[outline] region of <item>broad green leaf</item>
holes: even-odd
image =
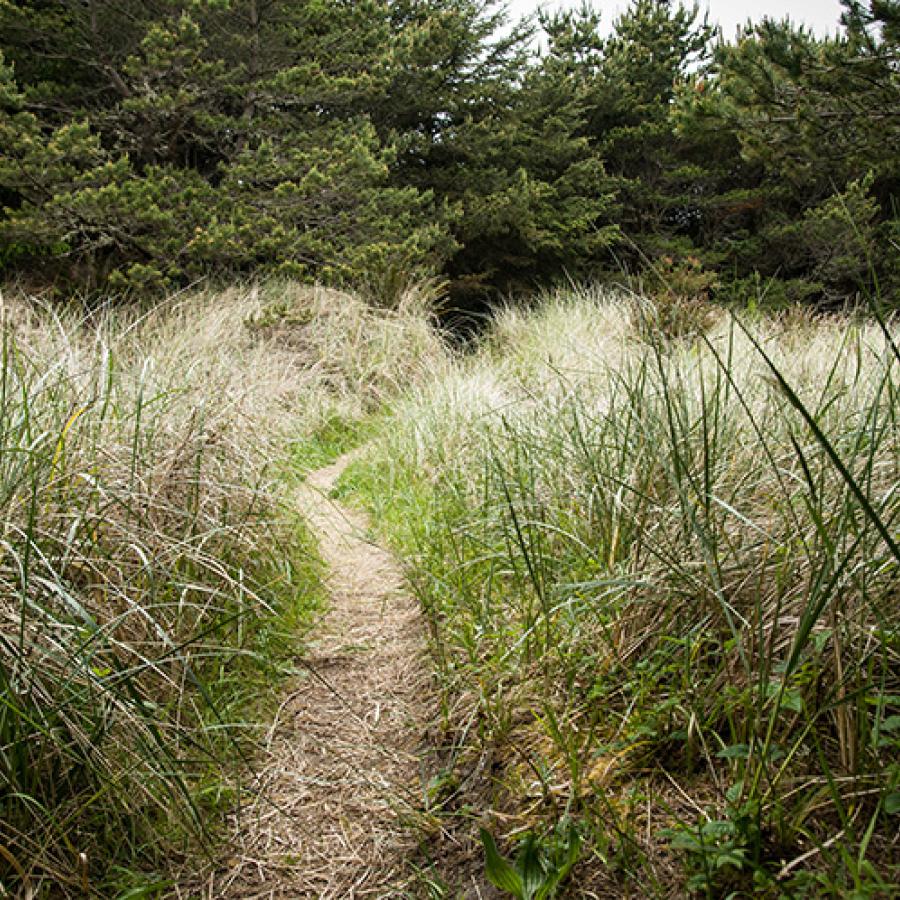
[[[725,747],[716,754],[717,758],[726,759],[749,759],[750,751],[748,744],[736,744]]]
[[[495,886],[511,894],[519,900],[526,900],[523,881],[520,875],[508,861],[501,856],[492,835],[486,829],[480,828],[480,835],[485,853],[485,873],[489,881]]]
[[[516,867],[522,879],[524,897],[528,900],[532,900],[544,884],[546,876],[545,870],[541,860],[537,837],[531,832],[525,838],[521,849],[516,861]]]

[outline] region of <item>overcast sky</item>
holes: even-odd
[[[738,24],[743,24],[749,18],[757,20],[767,15],[779,19],[788,14],[794,21],[809,25],[819,36],[837,30],[841,8],[839,0],[700,0],[701,9],[709,8],[711,20],[720,23],[726,38],[733,37]],[[535,10],[539,5],[550,9],[578,5],[581,0],[509,0],[510,10],[517,16],[525,15]],[[627,6],[627,0],[594,0],[593,6],[602,12],[604,24],[609,26],[619,10]]]

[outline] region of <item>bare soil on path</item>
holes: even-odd
[[[417,604],[404,588],[397,562],[383,549],[366,539],[366,517],[331,500],[328,494],[350,459],[346,457],[311,475],[298,492],[297,502],[319,540],[320,552],[328,568],[329,608],[301,662],[306,672],[289,689],[264,744],[265,754],[251,800],[238,812],[234,824],[236,850],[227,867],[220,869],[205,887],[204,895],[217,898],[383,898],[408,896],[409,860],[416,851],[415,833],[403,823],[421,807],[421,753],[430,694],[423,625]]]

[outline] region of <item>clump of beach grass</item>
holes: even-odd
[[[463,805],[500,834],[549,841],[575,823],[583,839],[579,884],[587,891],[626,891],[638,882],[649,895],[687,891],[711,897],[752,890],[767,895],[887,890],[895,882],[900,799],[900,622],[897,601],[900,448],[896,414],[900,372],[893,325],[865,318],[704,314],[703,327],[665,334],[643,300],[586,290],[550,296],[537,310],[503,312],[479,351],[409,395],[372,456],[347,473],[344,489],[360,491],[404,554],[429,621],[449,754],[444,784],[469,786],[443,798],[445,812]],[[446,815],[459,831],[474,833],[472,818]]]
[[[189,852],[188,871],[196,872],[219,810],[230,804],[252,755],[255,694],[298,649],[303,623],[320,599],[317,557],[286,489],[284,462],[291,442],[308,440],[335,415],[351,422],[382,407],[429,354],[441,356],[420,300],[410,294],[399,311],[375,313],[353,296],[284,282],[175,296],[152,310],[52,306],[10,289],[3,297],[0,394],[0,884],[37,896],[49,884],[64,895],[108,894],[179,867],[179,854]]]

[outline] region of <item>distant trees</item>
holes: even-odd
[[[685,148],[675,136],[671,108],[676,90],[709,55],[712,31],[695,8],[685,8],[665,0],[636,0],[613,24],[612,34],[603,40],[598,37],[599,17],[588,4],[575,11],[558,14],[544,21],[550,41],[549,57],[562,75],[578,80],[582,98],[583,121],[581,128],[596,155],[602,159],[619,198],[615,217],[625,240],[620,249],[620,258],[637,262],[667,250],[667,238],[683,224],[678,218],[693,206],[691,173],[685,172]]]
[[[391,4],[393,33],[399,35],[388,92],[371,114],[382,138],[400,148],[392,183],[414,188],[435,200],[435,216],[445,224],[454,244],[443,265],[457,299],[464,304],[488,291],[503,292],[547,282],[567,271],[577,272],[604,252],[616,231],[609,218],[611,192],[601,161],[580,133],[581,110],[571,88],[533,58],[531,27],[524,23],[503,33],[502,4],[493,0],[402,0]]]
[[[819,303],[841,302],[879,279],[885,296],[898,291],[898,201],[900,190],[900,50],[900,5],[897,0],[845,1],[844,32],[836,37],[818,38],[791,23],[766,20],[744,30],[736,44],[720,43],[706,74],[704,92],[681,97],[678,132],[686,141],[699,134],[720,149],[709,153],[732,166],[735,177],[721,180],[714,200],[722,227],[706,245],[717,252],[716,263],[738,280],[761,274],[773,280],[774,292],[790,299],[811,299]],[[727,153],[723,135],[733,149]]]
[[[764,282],[771,297],[838,303],[874,283],[891,292],[900,277],[897,264],[900,119],[899,0],[845,0],[844,29],[838,37],[818,38],[786,21],[749,25],[734,44],[720,41],[696,10],[668,0],[633,0],[606,37],[591,6],[539,18],[541,50],[532,42],[534,23],[505,27],[502,5],[494,0],[59,0],[0,1],[0,271],[40,273],[40,277],[95,290],[153,291],[203,277],[272,271],[312,280],[365,283],[376,293],[421,272],[442,272],[459,298],[494,294],[606,271],[699,265],[724,296],[741,297]]]
[[[204,275],[274,270],[302,277],[341,280],[391,265],[425,266],[440,261],[449,238],[432,220],[430,196],[411,187],[390,184],[397,147],[380,139],[366,111],[383,98],[390,82],[391,42],[387,3],[291,2],[280,0],[138,3],[70,0],[56,3],[0,4],[0,45],[5,55],[0,133],[5,150],[0,169],[6,212],[0,224],[6,266],[53,268],[60,275],[95,286],[144,289],[181,283]]]

